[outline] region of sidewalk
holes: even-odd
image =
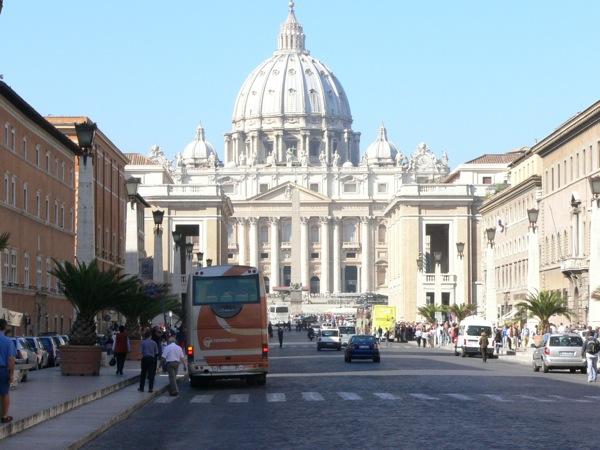
[[[114,367],[102,367],[99,377],[62,376],[58,367],[30,372],[26,383],[19,383],[18,387],[10,392],[11,401],[10,414],[14,419],[12,423],[0,426],[0,448],[33,448],[38,444],[48,448],[48,442],[57,442],[57,448],[71,447],[76,442],[85,442],[114,424],[114,419],[119,420],[127,416],[153,398],[166,390],[168,383],[168,377],[156,375],[154,394],[137,392],[140,368],[139,361],[125,361],[124,376],[116,376]]]

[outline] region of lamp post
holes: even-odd
[[[131,177],[126,180],[126,186],[128,197],[130,201],[131,209],[134,209],[135,205],[135,201],[138,193],[138,187],[141,182],[140,178]]]
[[[442,251],[433,251],[434,267],[435,276],[434,295],[434,304],[438,304],[441,305],[442,289],[441,283],[442,281],[441,273]],[[438,314],[436,312],[436,319]]]
[[[464,255],[464,251],[465,243],[463,242],[457,242],[456,245],[457,250],[457,254],[460,259],[462,259]]]
[[[138,187],[141,182],[139,178],[130,177],[126,182],[126,186],[130,207],[127,211],[126,218],[125,260],[125,272],[132,275],[140,275],[139,249],[138,238],[138,232],[140,225],[138,222],[138,208],[141,203],[138,202]]]
[[[213,266],[212,265],[212,259],[208,258],[206,260],[207,267]]]
[[[422,306],[424,306],[423,297],[423,283],[424,273],[423,275],[424,265],[423,255],[420,251],[416,259],[416,263],[418,272],[416,279],[417,283],[416,290],[416,305],[417,309]]]
[[[198,268],[201,268],[202,266],[203,256],[204,256],[203,252],[200,251],[196,253],[197,259]]]
[[[173,247],[173,264],[172,285],[172,289],[174,294],[179,295],[181,292],[181,257],[179,252],[182,238],[182,233],[178,231],[173,231],[172,236],[174,244]]]
[[[187,281],[187,276],[188,278],[192,271],[193,252],[193,248],[194,244],[192,242],[188,242],[183,246],[185,247],[186,257],[186,283]]]
[[[456,281],[454,293],[454,304],[462,304],[466,303],[464,299],[468,298],[468,293],[465,292],[464,274],[465,272],[464,266],[465,262],[463,260],[464,256],[465,242],[457,242],[456,245],[457,252],[456,271]]]
[[[495,272],[494,249],[494,243],[496,232],[495,227],[490,227],[485,230],[487,240],[486,255],[486,275],[485,279],[486,285],[485,294],[485,318],[495,323],[497,322],[498,313],[497,310],[497,306],[495,282]]]
[[[587,324],[595,327],[600,325],[600,301],[593,298],[592,295],[594,291],[600,284],[600,196],[600,175],[589,178],[591,193],[593,198],[591,202],[590,237],[589,268],[589,291]]]
[[[157,210],[152,211],[154,226],[154,249],[153,272],[153,279],[155,283],[161,283],[164,281],[163,274],[162,239],[162,225],[164,214],[164,210]]]
[[[537,227],[537,222],[539,215],[539,209],[535,208],[529,208],[527,212],[529,222],[528,239],[527,284],[529,291],[534,292],[539,291],[540,286],[539,279],[540,266],[539,261],[539,242],[538,233],[536,233]]]
[[[95,123],[88,121],[74,124],[83,164],[78,164],[77,215],[77,237],[76,256],[79,262],[88,264],[95,259],[96,255],[95,224],[95,188],[92,152],[93,152],[95,134],[97,127]],[[88,157],[90,157],[90,164],[88,164]]]

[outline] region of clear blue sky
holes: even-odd
[[[385,122],[390,138],[407,154],[423,140],[437,153],[448,151],[451,167],[481,154],[499,152],[536,142],[568,118],[600,98],[600,1],[505,0],[499,1],[297,0],[295,10],[307,36],[307,48],[334,71],[344,87],[351,103],[355,130],[362,132],[361,151],[374,139],[381,119]],[[151,144],[159,144],[171,158],[192,139],[197,122],[202,121],[209,139],[222,155],[223,133],[229,130],[234,100],[241,85],[252,69],[274,52],[279,26],[287,16],[287,0],[219,1],[95,0],[5,0],[0,20],[0,71],[7,83],[43,114],[89,115],[124,152],[147,152]]]

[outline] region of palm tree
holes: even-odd
[[[544,333],[548,330],[550,318],[555,315],[561,315],[569,318],[572,313],[569,309],[567,304],[567,300],[558,293],[554,291],[543,290],[530,293],[526,300],[517,304],[516,307],[525,310],[529,317],[535,317],[539,319],[541,332]]]
[[[445,313],[455,315],[457,323],[459,323],[467,317],[472,315],[476,313],[477,309],[477,305],[471,303],[469,304],[455,304],[447,306],[445,304],[442,308]]]
[[[97,339],[95,317],[98,312],[104,309],[111,309],[117,304],[121,303],[124,297],[128,296],[136,283],[135,279],[121,274],[118,269],[100,270],[96,259],[90,263],[78,262],[74,264],[67,261],[63,263],[54,260],[55,267],[50,273],[56,277],[61,284],[61,290],[77,311],[77,317],[70,333],[70,344],[75,345],[94,345]]]
[[[432,323],[432,324],[436,322],[436,313],[440,311],[439,307],[433,304],[429,304],[418,308],[418,311],[420,315],[424,317],[427,322]]]

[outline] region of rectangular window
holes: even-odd
[[[554,173],[554,168],[551,168],[551,192],[555,191],[554,190],[554,184],[555,180]]]
[[[314,252],[310,254],[310,258],[313,259],[318,259],[320,254]]]
[[[317,183],[310,183],[309,189],[314,192],[319,192],[319,184]]]
[[[575,174],[576,178],[579,178],[580,176],[580,166],[579,153],[576,153],[576,163]]]
[[[269,187],[269,185],[267,184],[261,184],[263,183],[259,184],[259,193],[263,193],[268,191]]]
[[[17,197],[16,190],[16,177],[13,177],[11,183],[11,204],[16,207],[16,195]]]
[[[46,288],[49,290],[51,290],[52,286],[52,277],[50,273],[51,267],[51,262],[50,258],[46,258]]]
[[[260,258],[263,259],[268,259],[269,257],[269,253],[263,252],[261,253],[260,254]]]
[[[26,252],[24,255],[24,286],[27,290],[30,286],[30,260],[29,256]]]
[[[548,193],[549,191],[549,177],[548,170],[546,170],[545,173],[545,192]]]
[[[28,158],[27,139],[25,136],[22,141],[22,155],[25,160],[29,159]]]
[[[36,288],[40,290],[42,283],[42,263],[41,258],[39,255],[36,259]]]
[[[10,254],[8,249],[5,249],[2,255],[3,274],[2,281],[3,279],[3,284],[7,284],[10,280],[9,276],[10,272],[9,265]]]
[[[354,252],[347,252],[346,254],[346,258],[351,259],[357,258],[356,257],[356,253]]]
[[[387,193],[388,188],[386,183],[379,183],[377,186],[377,192],[380,193]]]
[[[40,215],[40,195],[38,191],[36,194],[36,203],[35,205],[36,215],[39,219]]]
[[[344,186],[344,192],[347,193],[353,193],[357,192],[357,187],[356,183],[345,183]]]
[[[484,176],[482,179],[482,184],[487,185],[491,185],[492,183],[492,177],[490,176]]]
[[[40,165],[40,150],[39,146],[36,146],[35,151],[35,164],[38,168]]]
[[[50,216],[50,208],[48,196],[45,200],[45,218],[46,222],[49,222]]]
[[[213,310],[217,309],[217,315],[222,310],[223,314],[229,312],[232,308],[232,304],[260,303],[260,292],[259,288],[258,275],[251,275],[249,276],[227,276],[205,277],[194,277],[193,284],[193,305],[213,304]]]
[[[557,189],[560,189],[561,185],[561,168],[560,163],[558,163],[557,168]]]
[[[23,188],[23,208],[25,212],[28,212],[28,188],[26,183]]]
[[[50,173],[50,157],[49,153],[46,153],[46,159],[45,168],[47,173]]]
[[[587,172],[587,164],[586,153],[586,149],[583,149],[582,152],[582,167],[584,177]]]
[[[12,250],[11,254],[10,281],[13,284],[18,284],[17,267],[17,254],[16,250]]]
[[[11,133],[11,150],[14,152],[16,149],[16,132],[14,128],[12,128]]]
[[[5,175],[4,180],[3,188],[4,194],[4,202],[8,204],[9,202],[9,180],[8,175]]]

